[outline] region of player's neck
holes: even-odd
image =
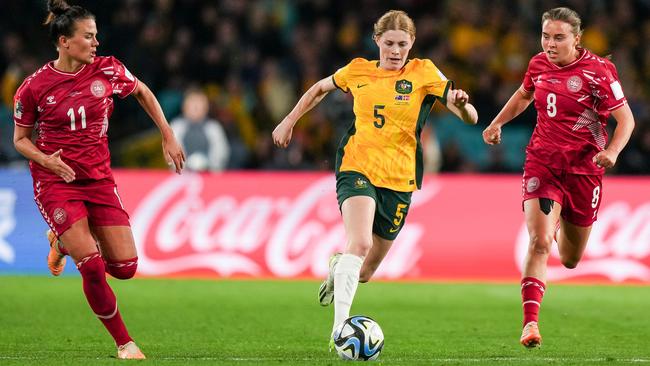
[[[578,49],[574,49],[576,50],[572,53],[572,57],[560,63],[558,63],[558,66],[563,67],[573,63],[574,62],[580,57],[581,53],[582,52]]]
[[[69,57],[61,57],[54,61],[54,66],[57,70],[62,71],[68,73],[74,73],[80,70],[84,65],[84,63],[75,60]]]

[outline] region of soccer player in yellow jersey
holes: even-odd
[[[301,98],[293,109],[273,131],[273,142],[280,147],[287,147],[292,137],[292,129],[299,119],[321,101],[329,92],[337,88],[353,94],[355,121],[339,145],[336,164],[337,196],[348,241],[344,253],[335,254],[330,260],[330,274],[319,290],[319,302],[325,306],[334,301],[334,329],[348,317],[358,282],[368,282],[387,253],[403,225],[410,205],[412,192],[421,187],[423,165],[420,135],[426,119],[435,101],[439,100],[465,123],[476,124],[478,118],[475,108],[469,103],[467,93],[459,89],[453,89],[453,82],[448,80],[429,59],[407,59],[415,38],[415,27],[411,18],[403,11],[390,10],[375,23],[373,38],[379,49],[379,60],[353,59],[349,64],[313,85]]]

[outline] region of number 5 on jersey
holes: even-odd
[[[68,111],[67,114],[70,118],[70,127],[72,131],[76,131],[76,120],[75,115],[74,108],[71,107]],[[77,112],[80,115],[81,119],[81,129],[85,129],[86,127],[86,117],[85,110],[84,106],[80,106]]]
[[[374,108],[374,118],[375,116],[374,126],[377,128],[381,128],[384,126],[385,122],[385,116],[379,113],[378,111],[383,109],[386,107],[383,105],[375,105]]]

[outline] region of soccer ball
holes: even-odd
[[[369,317],[360,315],[356,315],[347,319],[338,326],[334,331],[332,335],[336,351],[341,358],[345,360],[364,360],[362,361],[374,360],[378,358],[384,346],[384,336],[379,324]]]

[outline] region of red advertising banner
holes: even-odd
[[[271,173],[257,172],[172,175],[166,172],[120,171],[115,172],[120,194],[129,213],[138,249],[140,276],[240,276],[294,278],[321,278],[326,275],[328,259],[333,252],[342,250],[346,239],[336,199],[334,175],[319,173]],[[376,278],[421,280],[484,280],[507,281],[517,280],[527,247],[528,237],[521,208],[521,176],[453,175],[425,177],[423,189],[415,193],[405,226],[376,274]],[[604,199],[585,254],[577,269],[563,269],[556,247],[549,261],[548,280],[579,280],[650,282],[650,178],[605,177],[604,182]]]

